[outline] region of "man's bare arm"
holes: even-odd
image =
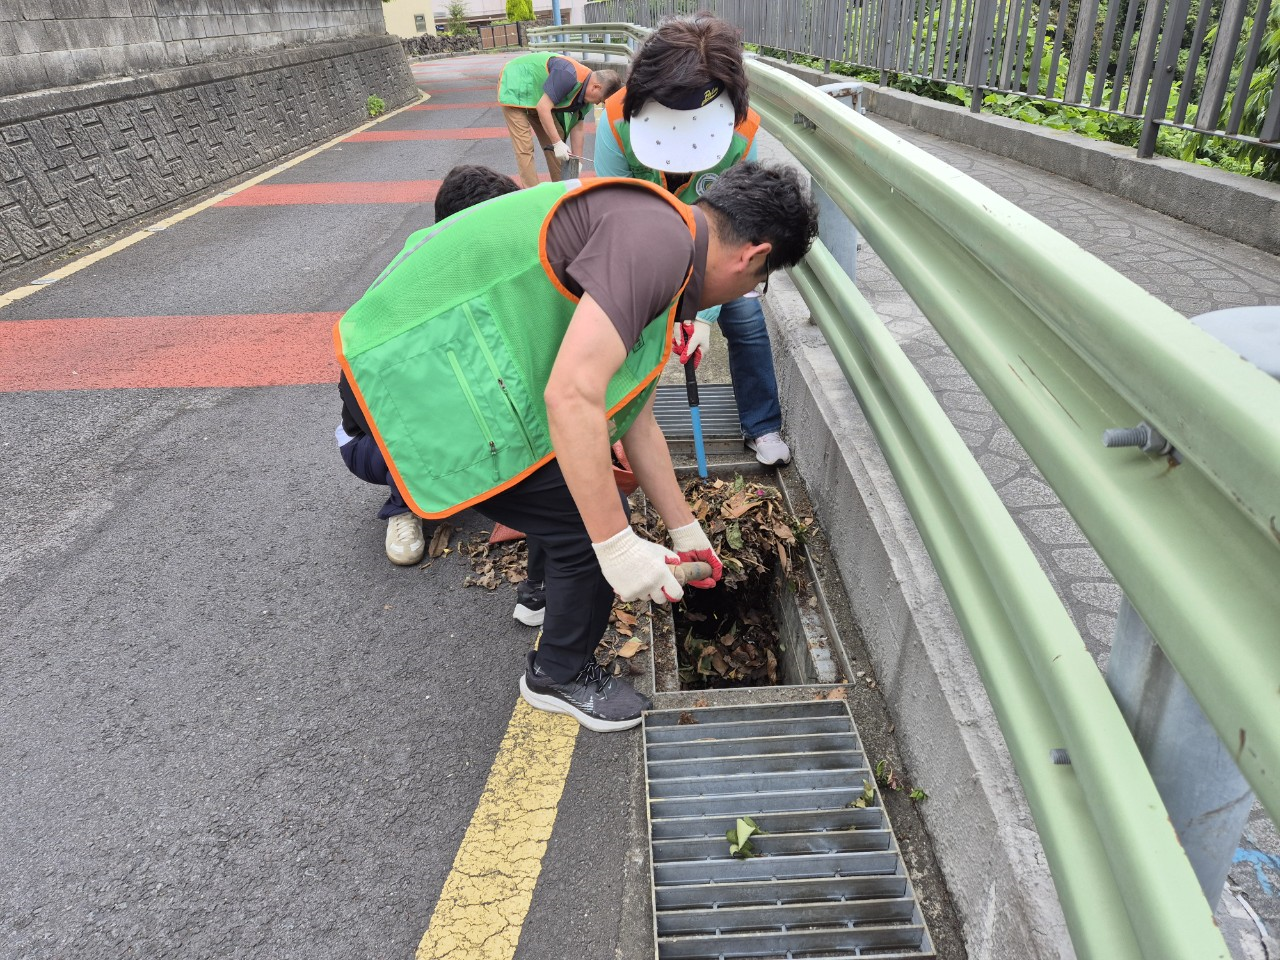
[[[692,522],[694,518],[676,479],[667,443],[653,412],[654,395],[621,440],[633,472],[650,503],[662,518],[668,529],[675,529]]]

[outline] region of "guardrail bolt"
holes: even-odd
[[[1145,452],[1155,454],[1168,454],[1174,448],[1157,430],[1144,422],[1132,428],[1114,428],[1105,430],[1102,439],[1104,446],[1109,448],[1138,446]]]

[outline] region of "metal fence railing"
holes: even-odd
[[[973,111],[980,110],[985,93],[1010,94],[1142,120],[1139,156],[1152,156],[1159,126],[1175,127],[1280,150],[1280,6],[1269,0],[808,0],[796,3],[768,3],[763,0],[596,0],[586,5],[586,23],[627,22],[650,28],[666,16],[707,10],[739,26],[747,43],[880,72],[882,84],[892,74],[966,87]]]
[[[1280,726],[1275,720],[1280,668],[1280,444],[1280,385],[1148,293],[1014,205],[815,89],[750,57],[751,102],[768,130],[796,157],[871,245],[959,359],[1066,506],[1136,608],[1273,819],[1280,822]],[[1061,602],[998,496],[930,391],[846,274],[820,243],[791,274],[867,416],[915,519],[978,666],[1029,801],[1078,955],[1099,960],[1224,960],[1229,954],[1125,719]],[[1104,428],[1150,423],[1177,447],[1178,460],[1104,449]],[[645,32],[617,22],[555,30],[567,49],[625,49]],[[1071,765],[1055,765],[1050,753],[1065,746]],[[550,45],[549,31],[532,31],[531,43]]]

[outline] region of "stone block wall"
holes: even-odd
[[[391,109],[416,99],[418,92],[399,39],[385,35],[318,44],[25,95],[0,98],[0,275],[33,263],[135,218],[157,212],[350,130],[367,120],[366,97],[377,93]]]
[[[385,33],[381,0],[58,0],[4,0],[0,5],[0,97],[234,58],[270,50]]]

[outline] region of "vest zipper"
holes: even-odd
[[[514,419],[522,434],[532,456],[534,452],[534,444],[521,415],[510,395],[496,360],[484,339],[478,323],[472,313],[469,304],[463,304],[463,311],[472,329],[474,337],[479,345],[488,365],[500,388],[502,395],[513,415]]]
[[[447,351],[450,364],[461,389],[469,404],[476,420],[481,429],[489,448],[491,465],[493,469],[495,481],[501,480],[500,472],[498,466],[498,451],[490,429],[470,388],[466,381],[454,351]]]

